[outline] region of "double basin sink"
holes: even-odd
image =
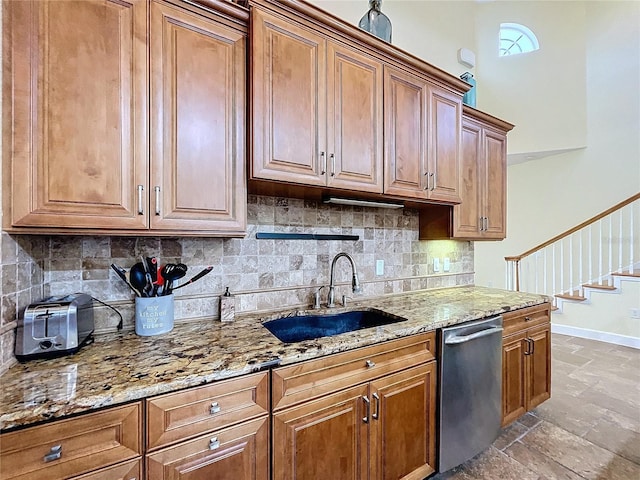
[[[357,310],[340,313],[312,315],[289,316],[280,318],[263,323],[263,326],[282,342],[291,343],[332,336],[363,329],[376,327],[399,322],[407,320],[401,317],[391,316],[375,310]]]

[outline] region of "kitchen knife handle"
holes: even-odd
[[[144,204],[143,193],[144,189],[143,185],[137,185],[138,199],[138,215],[144,215]]]

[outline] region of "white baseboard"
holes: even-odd
[[[556,324],[552,323],[551,328],[552,333],[556,333],[560,334],[600,341],[608,343],[640,349],[640,338],[605,332],[570,326]]]

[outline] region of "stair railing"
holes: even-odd
[[[573,294],[580,291],[584,285],[594,285],[607,286],[612,284],[612,274],[633,274],[638,271],[640,263],[640,192],[578,225],[519,255],[506,257],[506,285],[508,289],[527,292],[545,294],[552,298],[558,294]]]

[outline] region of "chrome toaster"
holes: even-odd
[[[83,345],[89,341],[94,330],[94,318],[92,298],[86,294],[72,294],[61,297],[50,297],[40,302],[29,305],[25,310],[23,317],[18,319],[18,324],[16,334],[15,355],[18,360],[22,361],[37,358],[60,356],[77,352]]]

